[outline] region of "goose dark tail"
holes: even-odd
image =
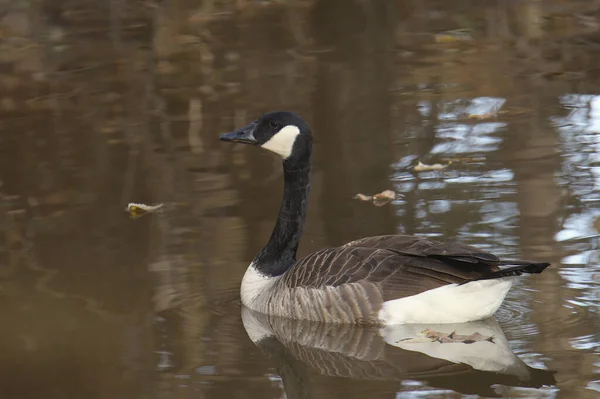
[[[483,276],[466,282],[474,281],[503,278],[502,277],[520,276],[524,274],[539,274],[552,264],[545,262],[540,262],[538,263],[526,261],[501,261],[498,265],[513,265],[512,267],[508,267],[497,271],[492,272]]]

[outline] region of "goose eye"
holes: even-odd
[[[270,120],[269,125],[271,128],[276,129],[280,127],[280,124],[278,122],[274,121],[271,121]]]

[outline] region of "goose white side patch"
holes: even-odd
[[[243,304],[251,309],[256,309],[255,303],[260,300],[261,294],[266,295],[270,294],[269,289],[278,281],[280,277],[271,277],[263,275],[255,268],[253,262],[246,271],[242,280],[240,290],[241,300]]]
[[[280,155],[283,159],[287,159],[291,154],[295,141],[300,132],[299,127],[292,125],[287,125],[281,129],[281,130],[271,137],[271,139],[264,143],[261,147],[268,150]]]
[[[484,319],[491,316],[497,311],[511,287],[514,278],[509,277],[498,279],[476,281],[461,285],[451,284],[408,297],[386,301],[379,313],[379,318],[383,324],[388,325],[410,323],[463,323],[471,321]]]

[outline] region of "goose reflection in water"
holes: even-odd
[[[249,338],[267,355],[281,376],[287,397],[292,399],[314,397],[308,373],[312,371],[324,376],[369,380],[387,380],[391,381],[414,380],[425,382],[429,386],[452,390],[459,393],[495,397],[499,396],[493,385],[538,388],[555,384],[554,371],[538,369],[529,366],[512,351],[500,326],[494,318],[469,323],[426,325],[409,324],[383,327],[365,327],[342,324],[328,324],[302,321],[261,314],[242,306],[242,321]]]

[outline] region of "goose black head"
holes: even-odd
[[[220,140],[230,142],[256,145],[275,153],[282,157],[286,163],[307,160],[310,156],[312,139],[310,129],[305,121],[298,115],[291,112],[279,111],[266,113],[257,120],[242,128],[233,132],[224,134],[220,136]]]

